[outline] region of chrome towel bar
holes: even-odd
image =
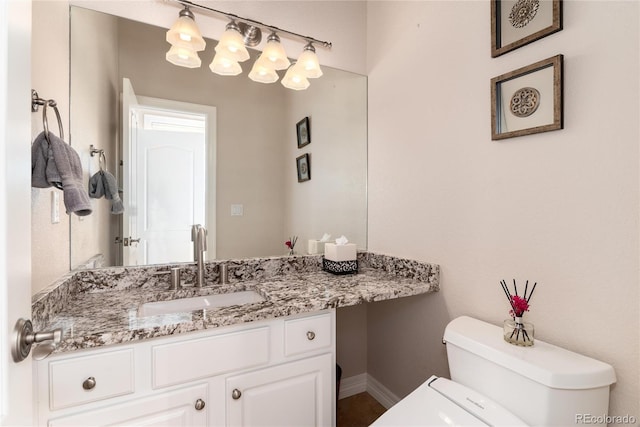
[[[59,134],[60,139],[64,140],[64,134],[63,127],[60,114],[57,105],[56,101],[52,99],[48,99],[40,98],[37,92],[32,89],[31,94],[31,111],[36,113],[39,109],[39,106],[43,106],[43,127],[46,139],[49,140],[49,129],[47,115],[47,107],[53,107],[58,123],[59,130]]]

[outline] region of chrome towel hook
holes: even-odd
[[[48,121],[46,112],[48,106],[53,108],[58,122],[59,132],[60,139],[64,140],[64,134],[62,122],[61,117],[59,111],[57,107],[57,102],[52,99],[46,99],[40,98],[37,92],[32,89],[31,94],[31,111],[36,113],[39,109],[39,106],[43,106],[43,127],[46,139],[49,140],[49,132]]]
[[[104,153],[104,149],[101,149],[95,148],[93,144],[91,144],[90,147],[90,154],[92,158],[96,154],[100,155],[99,156],[99,167],[100,171],[105,171],[107,170],[106,163],[107,163],[105,154]]]

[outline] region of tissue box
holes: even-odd
[[[329,260],[325,257],[323,257],[323,270],[335,274],[348,274],[357,273],[358,269],[358,260],[340,261],[335,261]]]
[[[343,245],[338,245],[334,243],[326,243],[324,249],[324,255],[325,259],[332,261],[338,262],[347,261],[354,261],[357,259],[356,250],[356,244],[350,243]]]
[[[311,239],[313,240],[308,240],[308,253],[311,254],[319,254],[324,253],[325,245],[326,242],[323,242],[319,240],[317,240]]]

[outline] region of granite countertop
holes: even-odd
[[[200,288],[187,287],[176,291],[167,290],[168,277],[160,278],[147,270],[121,268],[101,271],[108,279],[99,280],[100,272],[73,274],[73,279],[66,282],[68,289],[60,285],[34,298],[34,323],[38,330],[63,329],[63,339],[54,352],[59,353],[195,331],[292,315],[428,293],[439,290],[439,267],[435,265],[367,253],[359,256],[360,266],[358,274],[334,275],[318,269],[318,257],[298,257],[282,261],[278,259],[256,260],[252,263],[237,261],[227,261],[233,274],[229,284],[223,285],[214,284]],[[137,312],[142,303],[239,291],[254,290],[266,300],[261,302],[188,312],[142,317]],[[208,268],[217,281],[217,263],[210,263]],[[65,297],[53,296],[61,290],[66,292]],[[265,265],[272,267],[267,275]]]

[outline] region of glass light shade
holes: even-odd
[[[322,77],[323,73],[320,67],[318,58],[315,52],[311,50],[304,50],[300,55],[296,63],[301,65],[307,78],[317,78]]]
[[[226,76],[232,76],[240,74],[243,71],[239,63],[233,59],[227,57],[223,54],[217,53],[209,67],[212,72],[219,75]]]
[[[272,83],[277,81],[279,77],[275,70],[271,66],[271,64],[267,62],[269,60],[264,60],[261,56],[254,64],[248,76],[251,80],[262,83]]]
[[[260,60],[264,60],[268,62],[274,70],[282,70],[286,69],[290,66],[290,62],[286,55],[284,48],[280,42],[275,40],[269,40],[266,45],[260,57]]]
[[[249,53],[244,44],[243,38],[240,32],[234,29],[227,29],[222,35],[214,50],[218,53],[223,53],[227,58],[235,60],[237,62],[242,62],[248,60],[250,57]]]
[[[166,60],[172,64],[188,68],[197,68],[201,66],[201,60],[198,55],[196,51],[187,48],[175,46],[172,46],[166,54]]]
[[[301,66],[297,63],[288,69],[284,77],[281,82],[284,87],[294,90],[304,90],[308,88],[310,84],[305,75],[304,71]]]
[[[194,20],[186,16],[180,16],[171,28],[166,34],[166,41],[172,44],[173,46],[177,46],[185,48],[189,48],[195,51],[201,51],[205,49],[206,43],[201,34]]]

